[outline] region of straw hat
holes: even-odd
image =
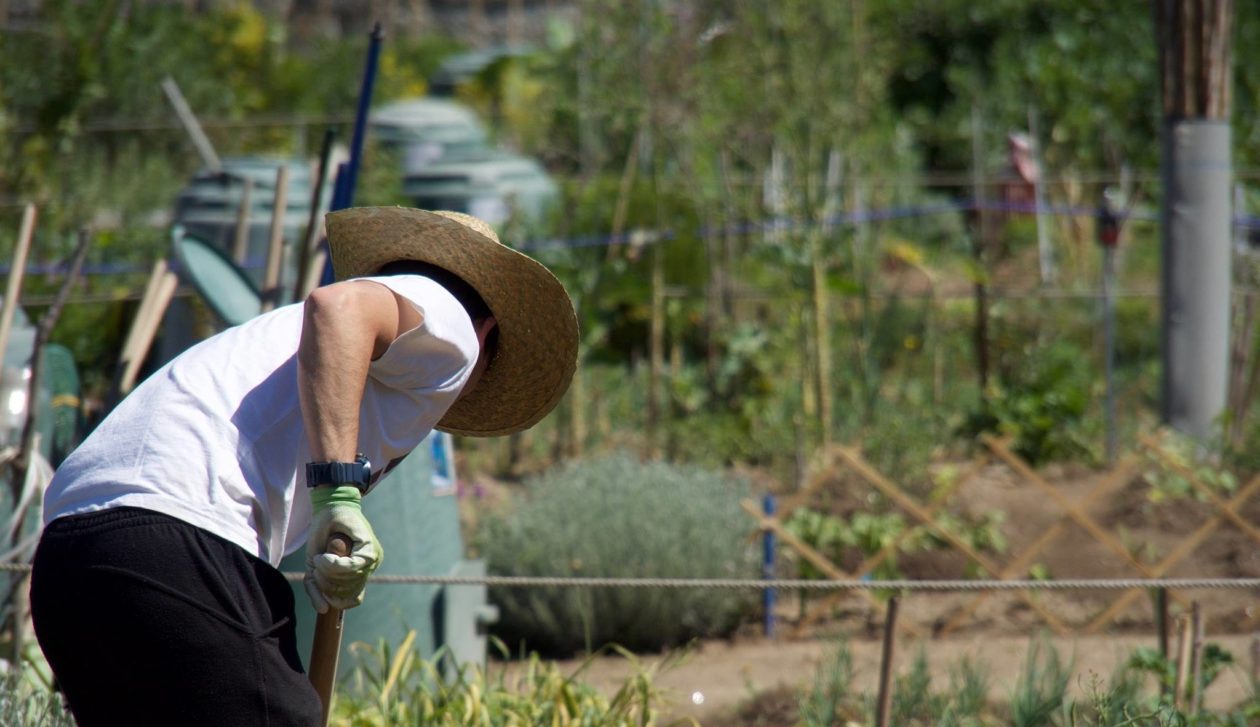
[[[578,331],[573,305],[562,285],[546,267],[531,258],[500,243],[495,232],[482,220],[457,212],[434,212],[398,207],[362,207],[328,213],[326,223],[334,273],[337,280],[372,275],[387,263],[402,260],[420,261],[441,267],[467,282],[479,293],[498,320],[497,352],[475,388],[451,406],[435,428],[450,433],[469,436],[495,436],[513,433],[534,425],[553,409],[568,387],[576,366]]]

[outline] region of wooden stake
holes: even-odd
[[[312,257],[317,255],[322,228],[320,221],[320,213],[322,208],[323,192],[327,179],[335,133],[334,129],[330,128],[325,131],[321,146],[321,150],[310,202],[310,208],[307,226],[299,252],[296,268],[296,280],[293,295],[293,301],[302,301],[318,282],[318,277],[308,286],[308,268]],[[321,257],[320,273],[322,277],[323,266]]]
[[[1185,690],[1190,669],[1192,633],[1192,621],[1184,615],[1178,618],[1179,628],[1179,642],[1177,667],[1174,685],[1174,707],[1179,710],[1184,707]]]
[[[661,419],[660,392],[664,362],[665,311],[664,288],[664,272],[662,243],[658,242],[652,249],[651,286],[651,314],[649,336],[649,376],[646,407],[648,440],[652,449],[656,451],[658,431]]]
[[[1192,716],[1198,713],[1203,691],[1201,683],[1203,654],[1205,630],[1205,620],[1202,614],[1199,602],[1192,602],[1192,617],[1191,671],[1190,694],[1187,709]]]
[[[321,724],[325,727],[329,724],[332,698],[334,690],[344,625],[344,612],[340,609],[330,607],[325,613],[318,614],[315,627],[310,662],[309,678],[320,699],[322,707]],[[333,533],[326,542],[325,552],[347,557],[352,552],[352,540],[346,535],[339,533]]]
[[[126,394],[122,386],[122,381],[131,361],[137,358],[137,350],[141,344],[141,333],[150,314],[163,280],[169,268],[167,260],[159,259],[154,264],[132,321],[129,331],[118,357],[114,379],[109,393],[106,398],[108,405],[112,406]],[[139,354],[142,359],[144,354]]]
[[[133,323],[133,329],[128,338],[131,348],[118,383],[118,398],[126,395],[134,387],[140,366],[146,357],[179,282],[178,275],[168,270],[163,272],[154,291],[152,301],[138,313]]]
[[[1251,681],[1253,689],[1260,685],[1260,634],[1253,634],[1250,650],[1251,654]]]
[[[887,605],[882,648],[876,723],[876,727],[888,727],[890,718],[892,694],[892,676],[896,634],[896,624],[899,608],[900,596],[894,595],[889,600]]]
[[[18,502],[27,478],[38,440],[37,430],[39,423],[35,403],[38,399],[44,367],[42,354],[72,289],[78,282],[92,237],[88,229],[80,229],[78,243],[71,260],[70,268],[52,303],[38,323],[31,357],[31,371],[27,392],[30,407],[22,430],[18,453],[12,463],[10,490],[14,502]],[[22,574],[15,585],[17,595],[11,642],[13,663],[20,663],[26,638],[25,625],[29,600],[29,574]],[[8,545],[9,549],[16,546],[25,530],[24,523],[30,509],[19,514],[17,523],[13,531],[13,542]]]
[[[289,173],[288,167],[283,165],[277,168],[276,184],[270,230],[268,252],[262,288],[261,312],[265,313],[275,308],[282,294],[279,284],[280,270],[284,252],[284,225],[287,207],[287,192]]]
[[[298,293],[295,297],[295,301],[304,300],[314,288],[318,286],[326,265],[327,253],[321,249],[315,252],[311,257],[302,276]]]
[[[1166,662],[1170,656],[1169,645],[1168,621],[1169,615],[1167,592],[1166,588],[1157,588],[1156,593],[1156,617],[1157,639],[1160,655]],[[1168,686],[1161,682],[1161,696],[1167,696]]]
[[[24,209],[10,273],[6,286],[3,307],[0,311],[0,358],[6,350],[16,309],[18,304],[34,230],[37,213],[35,205],[27,203]]]
[[[200,124],[185,99],[176,81],[172,77],[166,76],[161,83],[161,87],[189,136],[207,168],[215,172],[222,171],[222,163]]]
[[[14,503],[19,500],[20,490],[24,482],[35,447],[37,410],[34,404],[38,399],[43,368],[42,361],[42,351],[48,340],[73,287],[78,281],[92,237],[87,229],[80,229],[78,244],[71,260],[70,268],[52,304],[41,318],[37,327],[31,358],[31,374],[27,384],[28,402],[32,402],[23,428],[17,456],[13,459],[11,489]],[[14,529],[15,537],[23,531],[19,520],[19,525]]]
[[[813,232],[810,236],[811,276],[811,294],[814,328],[815,354],[814,367],[817,408],[821,447],[826,448],[832,443],[831,345],[830,341],[829,300],[826,279],[827,267],[822,248],[821,232]]]
[[[241,195],[238,207],[232,252],[232,258],[239,265],[245,265],[248,253],[248,243],[251,229],[250,220],[252,208],[252,196],[254,181],[251,177],[244,177]]]

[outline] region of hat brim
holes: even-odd
[[[365,207],[335,211],[326,216],[327,235],[335,278],[339,280],[373,275],[388,263],[408,259],[438,266],[460,277],[479,293],[496,318],[498,326],[497,352],[475,387],[451,406],[435,428],[463,436],[500,436],[532,427],[553,409],[566,392],[576,367],[578,328],[572,302],[558,279],[544,265],[496,240],[493,231],[475,218],[466,218],[484,227],[488,235],[443,214],[401,207]]]

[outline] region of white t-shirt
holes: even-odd
[[[225,538],[273,565],[306,542],[311,512],[304,482],[298,488],[298,476],[311,458],[299,403],[296,356],[303,322],[303,305],[284,306],[201,342],[151,375],[131,393],[59,467],[44,498],[44,523],[61,516],[124,506],[140,507],[168,514]],[[371,278],[411,302],[424,317],[421,325],[400,335],[380,358],[371,363],[360,412],[359,450],[370,460],[375,480],[390,462],[407,454],[428,435],[465,385],[480,349],[471,320],[459,302],[441,285],[416,275]]]

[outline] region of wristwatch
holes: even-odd
[[[361,493],[366,493],[370,483],[371,475],[370,463],[364,455],[358,454],[353,462],[328,461],[318,462],[307,462],[306,467],[306,483],[308,487],[316,487],[324,485],[353,485],[359,489]]]

